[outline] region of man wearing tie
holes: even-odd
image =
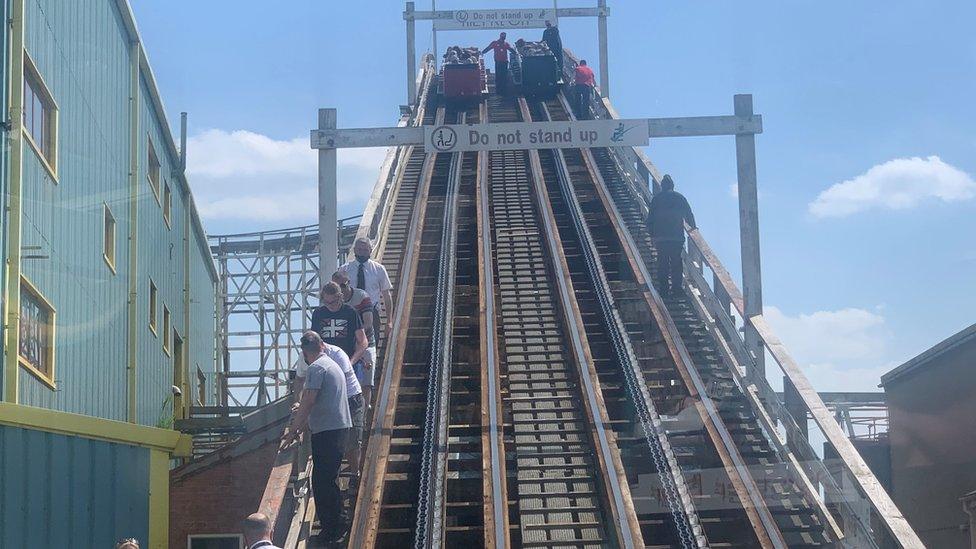
[[[392,330],[393,312],[392,285],[388,273],[383,265],[371,259],[372,245],[369,239],[364,237],[358,237],[354,244],[355,259],[343,265],[340,269],[345,272],[356,288],[365,290],[375,307],[382,301],[387,317],[386,334]],[[373,315],[374,331],[374,343],[379,335],[379,312],[377,308]]]

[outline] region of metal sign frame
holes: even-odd
[[[469,13],[497,10],[500,8],[488,8],[477,10],[442,10],[416,11],[415,2],[411,1],[407,3],[403,15],[406,26],[407,92],[408,104],[413,105],[416,100],[417,61],[415,24],[416,20],[431,21],[435,70],[438,62],[436,21],[441,20],[453,19],[458,12]],[[555,12],[555,19],[567,17],[596,17],[598,21],[597,29],[598,33],[600,68],[599,87],[604,97],[609,97],[610,91],[608,63],[607,28],[606,18],[610,14],[605,0],[598,0],[595,8],[537,8]],[[484,30],[482,29],[445,29],[440,32],[456,32],[466,30]],[[521,11],[532,10],[536,8],[511,8],[512,11]]]
[[[711,136],[735,136],[742,231],[743,275],[748,311],[761,310],[761,284],[759,280],[759,260],[758,207],[756,196],[755,134],[762,133],[762,116],[752,112],[752,95],[736,95],[734,99],[735,110],[733,115],[690,117],[635,119],[647,124],[647,138]],[[421,145],[425,143],[425,127],[417,126],[337,129],[336,108],[321,108],[318,114],[318,128],[310,131],[310,147],[318,151],[319,160],[318,175],[320,233],[328,236],[320,240],[320,280],[327,280],[336,267],[337,243],[335,232],[325,229],[336,226],[337,218],[336,186],[337,182],[336,150],[340,148],[353,148]],[[751,343],[753,348],[759,346],[757,334],[747,332],[747,343]],[[534,127],[547,127],[547,123],[527,122],[518,124],[530,129]],[[585,148],[576,143],[563,148]],[[489,144],[478,150],[498,149]],[[512,148],[522,149],[527,147],[513,144]],[[482,129],[495,124],[481,124]],[[575,124],[584,124],[589,121],[580,121]]]

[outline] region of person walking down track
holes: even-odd
[[[661,182],[661,191],[655,194],[650,203],[647,224],[653,242],[657,250],[657,284],[659,292],[664,296],[683,293],[682,281],[683,275],[682,258],[685,236],[685,221],[692,230],[697,228],[694,217],[689,204],[683,195],[674,190],[674,184],[670,175],[665,175]]]

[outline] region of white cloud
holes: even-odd
[[[817,391],[832,391],[876,390],[881,375],[894,366],[886,357],[890,335],[886,328],[884,317],[877,313],[857,308],[848,308],[832,311],[819,311],[809,314],[787,315],[775,306],[766,306],[764,310],[764,315],[792,355],[803,368]]]
[[[187,173],[202,216],[207,221],[220,221],[222,230],[252,230],[254,222],[266,227],[314,224],[317,214],[317,152],[309,148],[308,137],[283,140],[276,140],[261,134],[245,130],[227,131],[219,129],[210,129],[191,137],[187,146]],[[369,197],[386,153],[385,149],[347,149],[338,152],[338,202],[341,209],[358,213]]]
[[[976,195],[976,183],[971,176],[959,169],[944,162],[937,156],[930,156],[924,159],[919,157],[893,159],[873,167],[863,174],[832,186],[819,194],[817,198],[808,205],[809,212],[818,218],[846,216],[873,208],[899,210],[911,208],[926,200],[934,199],[949,202],[971,199]]]

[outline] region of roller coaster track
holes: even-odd
[[[818,492],[833,481],[810,482],[812,468],[784,445],[755,390],[737,371],[737,352],[713,321],[697,272],[686,275],[686,294],[662,299],[652,285],[656,252],[644,225],[643,200],[615,149],[518,150],[427,154],[417,146],[399,150],[380,215],[378,257],[386,266],[398,292],[390,333],[381,342],[381,367],[362,483],[349,509],[352,521],[348,547],[617,547],[832,547],[844,538],[835,516],[850,517],[827,507]],[[562,94],[544,101],[492,96],[478,105],[432,107],[424,93],[412,120],[415,125],[571,120],[573,114]],[[312,520],[307,515],[301,528],[308,533]],[[288,540],[307,538],[290,531]]]

